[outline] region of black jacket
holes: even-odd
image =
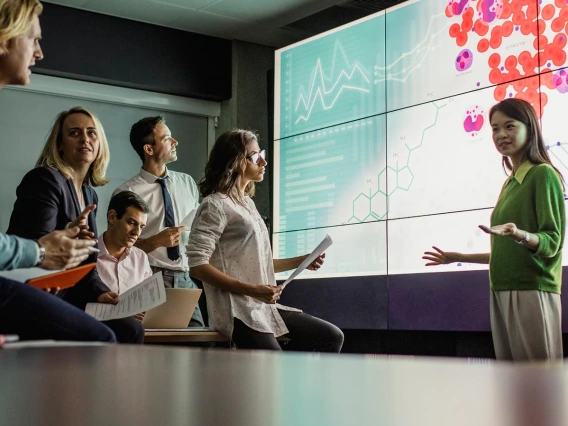
[[[35,240],[55,230],[63,230],[68,223],[76,219],[82,211],[75,191],[72,180],[66,178],[57,170],[45,166],[35,168],[26,174],[16,191],[17,197],[11,217],[7,233]],[[100,278],[95,268],[93,271],[77,284],[61,294],[64,299],[83,310],[86,303],[95,301],[100,294],[110,291]],[[83,194],[85,205],[98,204],[98,198],[96,192],[91,186],[83,185]],[[96,209],[89,214],[88,220],[89,230],[98,236],[96,225]],[[93,252],[83,264],[97,262],[97,254]]]

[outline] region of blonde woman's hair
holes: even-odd
[[[23,34],[31,27],[34,17],[40,15],[43,9],[42,4],[37,0],[0,0],[0,54],[6,53],[7,45],[10,40]]]
[[[109,162],[110,157],[107,139],[102,124],[96,115],[83,107],[74,107],[69,110],[61,112],[56,118],[54,123],[49,133],[45,144],[41,154],[36,163],[36,167],[46,166],[58,170],[68,179],[72,178],[71,168],[61,156],[61,149],[63,125],[68,116],[75,114],[83,114],[91,118],[95,125],[99,142],[99,151],[95,160],[91,165],[87,174],[82,184],[89,184],[95,187],[104,185],[109,182],[105,177],[106,170]]]

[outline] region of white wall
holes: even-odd
[[[130,126],[141,118],[165,113],[168,126],[179,143],[178,152],[178,161],[170,165],[171,169],[191,174],[198,182],[203,172],[208,153],[208,147],[214,138],[211,128],[213,117],[219,115],[220,107],[218,103],[191,99],[44,76],[33,76],[31,85],[22,88],[6,88],[0,91],[0,164],[0,232],[6,232],[16,195],[16,188],[22,178],[34,165],[41,152],[48,132],[58,113],[74,106],[83,106],[98,115],[105,129],[111,153],[111,158],[106,177],[112,182],[96,189],[99,199],[97,222],[99,234],[106,230],[106,211],[113,189],[140,171],[141,161],[130,145],[129,138]]]

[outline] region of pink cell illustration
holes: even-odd
[[[484,124],[483,110],[477,105],[469,108],[466,112],[466,117],[463,123],[464,129],[469,134],[473,137],[477,135],[482,128]]]
[[[477,6],[477,10],[480,21],[486,24],[489,24],[496,20],[500,18],[503,11],[503,0],[480,0]]]
[[[468,49],[463,49],[458,55],[456,59],[455,66],[457,71],[462,72],[470,68],[472,64],[473,60],[473,53]]]
[[[450,0],[448,3],[447,10],[451,17],[452,16],[456,16],[460,15],[468,4],[469,0]]]
[[[565,71],[567,70],[561,70],[555,73],[552,81],[554,86],[558,91],[559,92],[563,94],[568,92],[568,72]]]
[[[507,97],[512,97],[525,100],[533,105],[539,118],[544,114],[548,101],[548,94],[541,89],[557,90],[562,93],[568,93],[568,81],[567,72],[554,71],[568,66],[568,0],[472,0],[468,2],[447,1],[443,3],[446,17],[452,20],[447,34],[455,41],[456,46],[462,49],[467,45],[476,55],[476,61],[480,60],[476,53],[487,54],[487,76],[490,84],[494,85],[494,99],[499,102]],[[533,52],[529,46],[520,52],[516,51],[508,51],[503,47],[514,40],[509,39],[520,34],[527,38],[537,52]],[[460,22],[455,22],[455,15],[459,10]],[[485,66],[476,62],[476,68]],[[482,82],[478,82],[476,87],[481,87]]]

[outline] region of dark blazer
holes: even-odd
[[[26,174],[16,191],[17,197],[11,217],[7,233],[30,239],[36,240],[52,231],[65,229],[66,225],[76,219],[81,212],[81,208],[72,181],[66,178],[57,170],[45,166],[35,168]],[[69,302],[81,308],[88,302],[94,302],[100,294],[111,290],[103,283],[96,269],[75,286],[70,288],[63,294],[63,298]],[[98,198],[96,192],[91,186],[83,185],[83,194],[85,205],[98,204]],[[88,220],[89,230],[98,237],[96,226],[96,210],[89,214]],[[97,262],[97,254],[93,252],[83,264]]]

